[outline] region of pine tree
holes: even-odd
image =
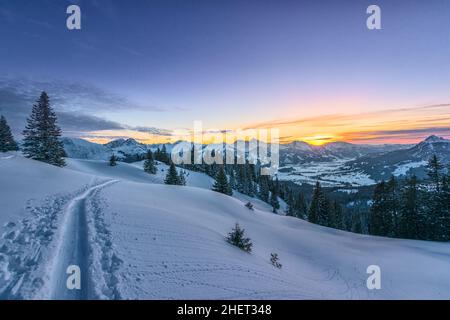
[[[321,196],[321,192],[320,183],[316,181],[316,185],[314,189],[313,194],[310,205],[308,216],[308,221],[312,223],[318,223],[319,207],[319,200]]]
[[[180,182],[178,174],[174,163],[171,163],[170,167],[166,176],[164,183],[170,185],[180,185]]]
[[[420,217],[419,192],[417,184],[417,179],[415,175],[414,175],[409,178],[407,178],[406,183],[402,191],[400,203],[400,215],[399,219],[400,223],[399,234],[401,237],[413,239],[420,239],[420,233],[419,229],[420,221]]]
[[[112,167],[117,165],[117,162],[118,158],[113,154],[112,154],[109,160],[109,166],[113,166]]]
[[[279,198],[280,192],[280,188],[278,179],[277,176],[275,180],[273,180],[269,181],[269,186],[270,194],[269,203],[272,207],[272,209],[273,213],[277,213],[277,211],[280,207]]]
[[[161,151],[159,147],[157,147],[157,149],[154,154],[154,159],[158,161],[161,161]]]
[[[388,207],[388,190],[386,182],[382,181],[375,186],[374,192],[371,209],[370,208],[369,229],[369,233],[373,235],[386,236],[389,234],[392,229],[392,223],[391,218]]]
[[[247,162],[245,166],[246,171],[247,189],[246,194],[252,197],[255,195],[256,188],[254,182],[255,180],[254,165]]]
[[[214,185],[213,186],[212,190],[218,192],[228,195],[232,196],[232,190],[229,185],[227,177],[223,168],[223,166],[218,172],[216,176]]]
[[[238,191],[244,194],[252,196],[252,192],[253,188],[250,173],[248,162],[244,164],[239,166],[238,174],[237,179],[237,187]]]
[[[181,170],[179,174],[179,181],[178,185],[185,186],[187,182],[186,179],[186,172],[183,170]]]
[[[160,161],[164,163],[168,164],[172,161],[170,161],[169,153],[168,155],[167,150],[165,144],[163,144],[161,151],[160,157],[161,157]]]
[[[269,195],[270,197],[268,181],[268,176],[264,175],[265,176],[260,176],[259,183],[259,198],[265,202],[268,203],[269,201]]]
[[[296,216],[295,209],[295,202],[294,197],[291,190],[289,190],[287,198],[287,205],[286,216]]]
[[[229,185],[232,190],[235,189],[236,189],[236,181],[235,172],[234,168],[231,168],[229,176]]]
[[[157,173],[157,169],[155,165],[153,157],[153,154],[150,149],[147,153],[145,162],[144,163],[144,171],[150,174],[155,174]]]
[[[298,218],[305,219],[306,219],[308,212],[306,201],[303,193],[300,192],[295,202],[295,214]]]
[[[315,186],[308,216],[308,220],[309,222],[327,226],[329,225],[329,212],[330,206],[329,202],[324,193],[318,181]]]
[[[343,212],[342,208],[336,200],[334,200],[330,208],[330,216],[329,227],[344,230]]]
[[[392,175],[388,182],[386,184],[386,207],[387,211],[384,213],[387,215],[386,219],[388,228],[387,233],[388,236],[395,237],[398,233],[399,226],[398,219],[398,212],[399,210],[398,205],[399,201],[398,188],[398,184],[396,178]]]
[[[442,221],[444,229],[444,236],[441,238],[445,241],[449,241],[450,239],[450,171],[449,169],[449,174],[443,177],[442,180],[442,187],[441,191],[440,200],[442,207]]]
[[[439,192],[440,190],[440,182],[441,172],[443,168],[443,166],[435,153],[428,161],[427,170],[428,175],[430,178],[436,191]]]
[[[9,126],[3,114],[0,118],[0,152],[14,151],[18,151],[18,146],[14,139]]]
[[[270,256],[270,261],[273,266],[279,269],[283,268],[282,267],[282,265],[283,264],[279,263],[279,258],[277,253],[271,253]]]
[[[49,96],[44,91],[35,105],[33,106],[31,115],[27,120],[27,125],[23,133],[24,137],[23,152],[26,157],[58,166],[65,166],[65,162],[64,158],[65,154],[62,142],[60,140],[61,130],[57,124],[57,118],[53,110],[50,105]]]
[[[448,220],[450,220],[448,210],[448,205],[445,200],[448,187],[447,176],[442,172],[444,167],[439,159],[435,154],[429,160],[427,167],[427,173],[430,179],[432,188],[425,193],[424,198],[424,214],[420,216],[423,217],[423,226],[419,237],[429,240],[445,241],[450,239],[450,235],[448,229]]]
[[[230,233],[229,232],[227,239],[226,237],[227,242],[249,253],[251,252],[253,244],[249,238],[245,237],[245,229],[241,229],[238,223],[236,223],[235,226]]]
[[[275,189],[271,192],[270,197],[270,204],[272,207],[272,211],[273,213],[277,213],[277,210],[280,208],[280,204],[278,198],[278,194],[277,194]]]

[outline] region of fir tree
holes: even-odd
[[[156,174],[157,170],[157,169],[154,162],[153,153],[149,150],[147,153],[145,162],[144,163],[144,171],[150,174]]]
[[[236,222],[235,226],[230,233],[229,232],[227,239],[226,237],[227,242],[249,253],[251,252],[253,244],[249,238],[245,237],[245,230],[240,228],[239,224],[237,223]]]
[[[400,205],[400,224],[399,232],[401,237],[413,239],[416,238],[420,238],[419,226],[420,224],[420,217],[419,192],[417,184],[417,179],[415,175],[414,175],[409,178],[407,178],[406,183],[402,191]]]
[[[442,179],[442,185],[440,197],[440,201],[442,205],[442,219],[444,235],[442,238],[445,242],[450,240],[450,180],[450,169],[449,171],[449,175],[444,176]]]
[[[377,184],[374,190],[373,198],[370,213],[369,230],[370,234],[382,236],[387,235],[388,231],[387,229],[390,224],[386,218],[386,210],[387,212],[386,203],[386,182],[382,181]]]
[[[247,187],[246,194],[252,197],[254,196],[256,192],[256,188],[254,182],[255,180],[254,165],[247,162],[245,165],[246,173],[246,177]]]
[[[187,182],[186,179],[186,172],[183,170],[181,170],[179,174],[179,181],[178,185],[185,186]]]
[[[270,256],[271,256],[270,259],[271,264],[275,267],[279,269],[281,269],[283,264],[279,263],[279,258],[277,253],[271,253]]]
[[[275,188],[274,191],[271,192],[270,197],[270,204],[272,207],[272,211],[273,213],[277,213],[277,211],[280,207],[280,204],[278,198],[278,193],[277,195]]]
[[[31,115],[27,120],[27,125],[23,133],[24,137],[23,152],[26,157],[58,166],[65,166],[65,162],[64,158],[65,154],[62,142],[60,140],[61,130],[57,124],[57,118],[53,110],[50,105],[49,96],[44,91],[35,105],[33,106]]]
[[[251,202],[247,202],[245,206],[250,210],[253,211],[254,209],[254,207],[252,203]]]
[[[168,155],[167,150],[165,144],[163,144],[160,155],[161,159],[159,160],[164,163],[169,164],[170,160],[169,153]]]
[[[387,210],[385,214],[387,215],[386,220],[388,223],[387,227],[390,228],[387,230],[388,234],[387,235],[392,237],[398,234],[399,225],[398,220],[398,212],[399,210],[398,205],[399,201],[398,188],[398,184],[396,178],[392,175],[388,182],[386,184],[386,208]]]
[[[430,178],[436,191],[439,192],[440,190],[440,183],[441,171],[443,168],[443,166],[437,156],[435,154],[428,160],[427,171],[428,175]]]
[[[174,163],[171,163],[170,167],[167,173],[164,183],[170,185],[180,185],[180,182],[178,174]]]
[[[237,190],[242,193],[247,194],[248,190],[248,185],[245,165],[238,165],[237,185]]]
[[[271,193],[270,196],[269,203],[272,207],[272,209],[273,213],[277,213],[277,211],[280,207],[279,199],[280,193],[280,187],[278,179],[278,177],[276,177],[276,179],[271,181],[269,186],[270,188]]]
[[[259,198],[265,202],[267,203],[269,202],[269,198],[270,192],[269,194],[268,176],[264,175],[262,176],[260,176],[259,183]]]
[[[109,160],[109,166],[116,166],[117,164],[117,162],[118,158],[113,154],[112,154]]]
[[[308,221],[312,223],[318,223],[319,207],[319,200],[321,196],[321,192],[320,183],[316,181],[316,185],[314,189],[313,193],[308,214]]]
[[[444,200],[448,200],[448,185],[446,176],[439,173],[442,180],[437,182],[432,179],[433,184],[435,184],[435,188],[432,190],[427,192],[426,197],[426,214],[427,220],[425,233],[427,240],[446,241],[450,238],[448,231],[448,226],[449,214],[447,210],[449,204]]]
[[[287,206],[286,215],[289,216],[296,216],[295,207],[295,201],[293,196],[292,191],[290,191],[288,192],[287,201]]]
[[[343,216],[343,212],[342,208],[336,200],[334,200],[331,205],[330,209],[329,224],[328,226],[334,228],[343,230],[344,228]]]
[[[157,149],[154,154],[154,159],[158,161],[161,161],[161,151],[159,147],[157,147]]]
[[[18,151],[18,146],[14,139],[9,126],[3,114],[0,118],[0,152],[14,151]]]
[[[329,202],[324,193],[318,181],[315,186],[308,216],[308,221],[321,225],[328,226],[329,222],[329,211],[330,207]]]
[[[235,189],[236,189],[236,181],[235,172],[234,168],[231,168],[229,176],[229,185],[232,190]]]
[[[229,185],[227,177],[223,168],[223,166],[218,172],[216,176],[214,185],[213,186],[212,190],[218,192],[228,195],[232,196],[232,190]]]
[[[308,212],[306,201],[303,193],[300,192],[295,202],[295,214],[298,218],[305,219],[306,219]]]

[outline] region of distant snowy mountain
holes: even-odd
[[[69,158],[99,160],[107,160],[114,153],[120,160],[140,160],[140,156],[145,155],[150,146],[140,143],[133,139],[121,139],[115,140],[103,145],[90,142],[83,139],[73,138],[64,138],[62,139],[66,153]]]
[[[386,179],[393,175],[401,176],[412,172],[420,177],[425,177],[425,171],[424,167],[427,163],[431,156],[435,155],[445,164],[450,164],[450,140],[435,136],[431,136],[414,146],[407,149],[393,151],[373,156],[364,156],[346,164],[353,170],[360,170],[376,180]]]
[[[401,145],[397,144],[389,145],[361,145],[342,142],[334,142],[320,146],[314,146],[302,141],[297,141],[280,145],[280,166],[279,179],[290,180],[299,183],[313,184],[317,181],[321,181],[325,186],[357,186],[373,184],[382,179],[388,179],[391,175],[402,176],[414,172],[420,177],[424,177],[424,167],[431,156],[435,154],[445,163],[450,163],[450,141],[436,136],[431,136],[416,145]],[[155,150],[163,145],[148,145],[140,143],[133,139],[118,139],[103,145],[92,143],[81,139],[63,138],[64,145],[67,155],[71,158],[97,160],[107,160],[113,153],[125,162],[140,161],[148,150]],[[236,152],[238,145],[243,145],[246,157],[252,146],[256,146],[257,141],[247,141],[243,143],[225,144],[212,144],[200,146],[204,152]],[[167,151],[191,148],[191,143],[183,141],[179,141],[172,144],[166,144]],[[270,144],[264,146],[270,151]]]
[[[89,142],[83,139],[73,138],[63,138],[62,140],[64,147],[66,153],[69,158],[83,159],[102,160],[107,160],[111,155],[111,154],[104,145]]]
[[[424,158],[428,159],[434,154],[438,155],[444,162],[450,162],[450,140],[445,139],[441,137],[433,136],[429,137],[409,150],[409,152],[413,157],[422,159]]]
[[[401,150],[410,147],[410,145],[403,145],[395,144],[391,145],[387,144],[383,145],[361,145],[344,142],[334,142],[326,144],[322,146],[314,146],[304,142],[297,141],[280,146],[280,159],[282,166],[289,165],[294,165],[310,163],[325,162],[333,162],[337,160],[357,158],[362,156],[374,154],[379,154],[395,150]]]
[[[288,180],[300,184],[312,184],[319,180],[323,185],[331,187],[338,186],[350,186],[355,187],[374,184],[383,179],[387,179],[392,175],[401,177],[413,173],[422,179],[425,175],[425,166],[432,155],[436,154],[443,163],[450,163],[450,140],[434,136],[431,136],[416,145],[379,145],[375,146],[363,145],[356,145],[340,142],[331,143],[318,148],[301,145],[301,148],[288,148],[284,151],[282,164],[279,174],[280,180]]]
[[[333,161],[337,159],[346,159],[355,158],[370,154],[381,153],[411,147],[408,145],[359,145],[343,142],[335,142],[320,146],[314,146],[302,141],[296,141],[286,144],[280,144],[280,160],[282,164],[298,164],[310,162],[320,162]],[[103,145],[92,143],[82,139],[72,138],[63,138],[65,149],[68,157],[73,158],[99,160],[103,160],[109,158],[113,152],[122,159],[139,155],[144,155],[149,149],[154,150],[163,145],[149,145],[140,143],[133,139],[121,139],[115,140]],[[204,152],[235,152],[239,146],[243,146],[243,151],[247,154],[253,146],[261,148],[262,143],[267,150],[270,150],[270,145],[254,140],[252,141],[241,141],[230,144],[209,144],[201,146]],[[166,144],[167,151],[171,151],[175,147],[181,150],[184,147],[190,148],[191,143],[183,141],[179,141],[172,144]]]

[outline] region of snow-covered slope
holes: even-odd
[[[129,183],[115,185],[105,190],[103,195],[115,212],[108,217],[113,235],[120,239],[117,249],[118,256],[123,257],[127,287],[120,290],[128,297],[171,298],[266,298],[308,299],[333,298],[450,298],[449,244],[396,240],[356,235],[316,226],[294,218],[284,217],[261,211],[249,212],[239,201],[206,190],[148,185],[143,188]],[[236,221],[240,223],[254,243],[254,253],[248,255],[224,243],[224,237]],[[369,291],[366,286],[366,268],[370,265],[380,265],[383,277],[382,290]],[[279,270],[273,268],[268,262],[271,251],[279,254],[283,268]],[[127,196],[128,203],[124,203],[123,189],[129,190]],[[144,201],[152,193],[151,200]]]
[[[150,145],[142,144],[133,139],[120,139],[112,141],[106,144],[98,144],[87,141],[83,139],[75,138],[63,138],[62,141],[68,158],[98,160],[108,160],[113,153],[120,159],[132,159],[146,154],[147,150],[152,149]]]
[[[95,177],[90,175],[59,168],[39,162],[26,159],[17,153],[0,153],[0,222],[0,226],[9,221],[16,220],[29,214],[27,206],[34,206],[46,201],[46,197],[52,195],[69,193],[78,189],[95,180]]]
[[[88,173],[99,177],[144,183],[148,183],[163,184],[168,168],[165,164],[157,162],[157,175],[146,174],[143,169],[144,161],[136,162],[130,164],[121,162],[115,167],[109,167],[105,161],[93,160],[67,159],[66,161],[69,169],[76,170],[84,173]],[[188,186],[196,187],[211,190],[215,180],[205,174],[188,170],[184,170],[186,174],[186,180]],[[247,196],[236,191],[234,191],[233,197],[237,198],[245,203],[249,201],[257,208],[264,210],[271,211],[270,205],[258,199]],[[286,203],[280,199],[280,214],[284,214],[286,207]]]
[[[3,223],[0,244],[0,298],[52,298],[79,299],[102,298],[141,299],[145,298],[164,299],[188,298],[251,299],[321,299],[325,298],[358,299],[450,298],[450,244],[391,239],[357,235],[313,225],[298,219],[273,214],[264,210],[249,211],[241,200],[196,187],[166,186],[145,181],[135,174],[129,180],[127,171],[133,172],[132,165],[121,164],[113,168],[93,162],[69,162],[69,168],[56,168],[16,156],[0,160],[0,215]],[[236,222],[245,228],[254,245],[252,254],[248,254],[228,244],[224,238]],[[65,286],[65,266],[79,264],[83,276],[82,290],[69,292]],[[368,265],[381,266],[382,290],[368,290],[366,286]],[[284,267],[280,270],[275,268],[269,262],[271,252],[277,252]],[[123,170],[119,177],[112,169]],[[18,216],[9,212],[22,212]],[[35,200],[27,206],[28,199]]]
[[[69,158],[83,159],[102,160],[107,160],[111,156],[112,152],[103,145],[89,142],[83,139],[73,138],[63,138],[62,140],[64,147],[66,153]]]

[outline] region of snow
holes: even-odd
[[[58,168],[39,162],[26,159],[18,155],[13,155],[3,155],[0,161],[0,184],[1,188],[0,205],[2,209],[0,216],[0,224],[2,225],[9,221],[16,220],[23,217],[28,213],[26,207],[31,205],[35,206],[49,195],[71,192],[80,188],[92,181],[94,177],[83,173],[75,172],[65,169]]]
[[[344,186],[350,185],[355,187],[359,186],[372,185],[376,183],[368,174],[350,169],[346,165],[346,163],[354,159],[341,159],[328,162],[314,162],[302,164],[301,166],[289,166],[293,170],[289,172],[283,172],[284,167],[279,169],[282,170],[277,173],[280,180],[291,181],[300,184],[305,183],[313,185],[318,181],[325,187]]]
[[[417,162],[412,162],[401,164],[397,166],[393,173],[394,176],[399,176],[406,175],[410,169],[416,168],[427,165],[427,161],[415,161]]]
[[[337,192],[340,192],[349,194],[353,194],[358,193],[358,189],[338,189]]]
[[[117,167],[110,167],[103,161],[94,160],[66,159],[68,168],[79,171],[84,173],[88,173],[105,178],[131,181],[135,182],[163,184],[169,166],[159,162],[158,161],[156,166],[158,170],[156,175],[151,175],[143,171],[143,167],[144,161],[137,162],[129,164],[128,163],[118,162]],[[210,190],[214,183],[214,179],[202,173],[183,169],[186,174],[187,185]],[[234,191],[233,197],[237,198],[246,203],[250,200],[256,208],[264,210],[271,210],[271,206],[261,200],[247,196],[236,191]],[[280,198],[280,208],[279,212],[282,213],[286,210],[287,205]]]
[[[0,201],[2,228],[0,244],[0,298],[135,299],[377,299],[450,299],[450,244],[385,238],[359,235],[313,225],[299,219],[272,214],[264,208],[249,211],[241,199],[210,191],[206,186],[209,178],[200,173],[189,173],[187,187],[161,185],[158,181],[164,173],[152,178],[140,174],[142,164],[123,164],[110,168],[106,162],[68,159],[69,168],[58,168],[15,156],[0,161]],[[72,295],[60,283],[66,279],[62,272],[68,264],[81,264],[86,288]],[[254,245],[252,254],[248,254],[228,244],[224,238],[236,222],[243,226]],[[381,266],[382,290],[368,290],[366,286],[368,265]],[[271,252],[278,253],[283,269],[274,268],[269,261]],[[78,251],[77,247],[87,245],[91,249]]]

